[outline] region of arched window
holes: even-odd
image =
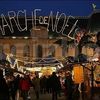
[[[0,45],[0,53],[4,52],[3,51],[3,47],[4,46]]]
[[[23,56],[25,57],[29,57],[30,55],[30,49],[29,45],[25,45],[24,47]]]
[[[37,48],[37,57],[40,58],[43,56],[42,46],[40,45],[38,45]]]
[[[10,53],[14,55],[16,55],[16,46],[12,45],[10,47]]]
[[[53,45],[52,44],[49,48],[49,54],[54,57],[55,57],[55,46]]]

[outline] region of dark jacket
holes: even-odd
[[[9,89],[7,84],[5,80],[6,79],[4,79],[2,74],[0,74],[0,100],[9,100]]]
[[[60,80],[59,79],[56,75],[52,75],[50,79],[51,83],[50,81],[51,85],[51,87],[53,91],[59,91],[61,88]]]

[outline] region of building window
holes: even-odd
[[[11,47],[10,45],[10,53],[14,55],[16,55],[16,46],[12,45]]]
[[[54,58],[55,56],[55,46],[51,45],[49,48],[49,55],[53,56]]]
[[[23,56],[25,57],[29,57],[30,55],[30,47],[27,45],[24,46]]]
[[[43,46],[39,45],[37,47],[37,56],[38,58],[42,58],[43,54],[42,47]]]
[[[3,51],[3,47],[4,46],[0,45],[0,53],[4,52]]]

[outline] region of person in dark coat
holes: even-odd
[[[51,82],[52,94],[52,100],[57,100],[57,95],[59,91],[61,84],[60,86],[60,81],[58,77],[57,77],[55,72],[53,72],[50,80]]]
[[[52,91],[51,86],[51,79],[50,81],[51,77],[50,74],[47,78],[46,87],[47,93],[51,93],[51,89]]]
[[[44,76],[40,78],[40,90],[42,94],[45,94],[46,92],[46,87],[47,83],[46,85],[47,81],[47,78]]]
[[[65,85],[66,97],[67,100],[72,100],[73,88],[73,83],[72,76],[70,72],[67,72],[66,75],[66,77],[64,85]]]
[[[3,72],[4,71],[0,70],[0,100],[10,100],[9,93],[9,89],[5,79],[3,77]]]
[[[40,79],[37,73],[36,76],[32,81],[33,81],[34,89],[36,96],[36,100],[39,100],[40,96]]]
[[[18,88],[19,84],[19,77],[18,79],[19,76],[16,77],[12,76],[11,75],[11,79],[9,83],[9,90],[12,100],[15,100],[16,98]]]

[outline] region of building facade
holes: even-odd
[[[26,60],[31,61],[35,59],[42,58],[44,58],[48,56],[49,55],[53,55],[51,56],[59,60],[60,59],[62,59],[64,57],[71,56],[75,57],[76,53],[76,47],[78,47],[74,44],[69,44],[71,45],[63,44],[68,46],[65,47],[67,47],[65,50],[63,46],[56,43],[54,42],[57,41],[57,38],[48,38],[49,36],[48,37],[48,32],[45,27],[41,26],[42,27],[38,26],[39,30],[32,29],[31,32],[31,36],[29,37],[23,37],[25,36],[21,37],[10,37],[0,38],[0,52],[4,51],[7,55],[12,54],[15,56],[16,56],[17,59],[22,60]],[[93,56],[94,50],[91,48],[87,47],[83,47],[82,52],[84,54],[89,56]]]

